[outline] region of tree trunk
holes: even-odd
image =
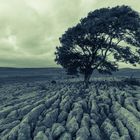
[[[84,79],[85,85],[85,86],[87,89],[89,85],[90,75],[85,75]]]
[[[89,81],[91,77],[93,70],[91,69],[87,71],[86,71],[84,76],[84,80],[85,86],[87,89],[89,85]]]

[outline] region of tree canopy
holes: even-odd
[[[118,6],[111,8],[101,8],[89,13],[88,16],[80,20],[80,22],[75,26],[69,29],[64,33],[60,39],[60,46],[56,48],[56,57],[55,61],[66,69],[70,72],[75,73],[79,72],[85,75],[85,81],[89,81],[90,76],[95,69],[102,73],[106,73],[110,74],[114,71],[118,71],[119,62],[122,62],[131,64],[134,66],[140,62],[140,17],[139,13],[135,11],[128,6]]]

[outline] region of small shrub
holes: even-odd
[[[56,84],[56,81],[54,80],[51,81],[52,84]]]

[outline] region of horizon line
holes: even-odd
[[[51,69],[55,68],[58,69],[56,68],[65,69],[63,67],[57,66],[59,67],[54,66],[48,67],[6,67],[0,66],[0,69],[5,69],[3,68],[7,69],[5,68],[10,69],[49,69],[53,68]],[[117,68],[120,69],[140,69],[140,68],[136,68],[138,67],[134,68],[125,67],[121,68]]]

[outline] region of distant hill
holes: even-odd
[[[60,68],[7,68],[3,67],[1,68],[0,69],[0,83],[4,83],[19,82],[37,81],[44,80],[61,79],[63,79],[62,75],[66,75],[64,69]]]
[[[61,68],[8,68],[2,67],[4,68],[0,68],[0,77],[16,77],[31,76],[42,76],[47,75],[45,76],[52,75],[57,75],[65,73],[63,72],[65,71]]]
[[[134,76],[132,77],[140,78],[140,69],[136,69],[126,68],[121,68],[123,69],[119,69],[119,71],[115,72],[113,72],[113,76],[127,77]],[[101,76],[101,74],[99,74],[96,70],[93,74],[94,76],[94,74],[98,76]]]
[[[124,68],[122,69],[121,69],[117,72],[113,74],[116,76],[130,76],[128,77],[132,76],[138,78],[140,78],[140,69],[134,69],[128,68]]]
[[[68,77],[64,69],[60,68],[6,68],[2,67],[4,68],[0,68],[0,81],[1,83],[5,81],[24,81],[29,80],[33,81],[36,80],[40,80],[53,79],[51,78],[58,79],[62,79],[62,80]],[[128,77],[132,76],[138,78],[140,78],[140,69],[136,69],[125,68],[121,69],[117,72],[113,73],[113,76],[117,77],[119,76],[124,77]],[[104,75],[99,74],[96,70],[93,74],[93,76],[98,77],[103,77]]]

